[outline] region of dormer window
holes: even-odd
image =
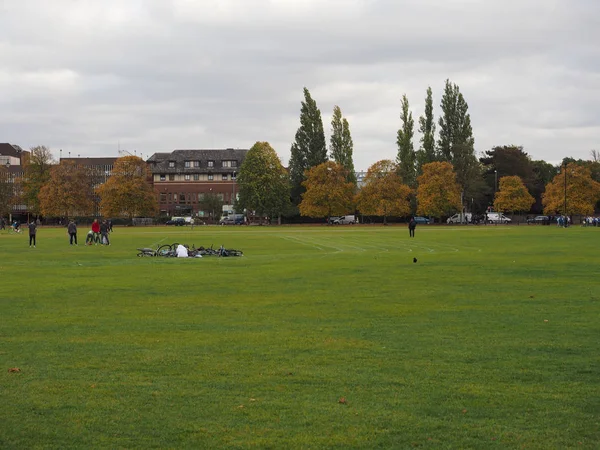
[[[190,168],[191,166],[191,161],[185,161],[184,163],[184,167],[186,168]]]
[[[214,161],[210,160],[207,163],[207,167],[210,168],[214,167]]]
[[[175,161],[169,161],[168,166],[170,168],[174,168],[175,166]]]

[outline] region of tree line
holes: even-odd
[[[600,199],[600,164],[598,152],[592,151],[590,161],[565,158],[559,167],[540,160],[532,160],[522,147],[513,145],[493,147],[477,159],[468,105],[458,86],[447,79],[440,104],[440,117],[435,121],[431,86],[426,89],[424,115],[418,118],[419,145],[415,150],[415,124],[407,96],[403,95],[400,105],[400,125],[396,135],[397,156],[394,161],[384,160],[374,163],[368,170],[362,186],[358,187],[353,162],[354,147],[349,125],[339,106],[334,106],[328,152],[321,113],[316,102],[306,87],[300,111],[300,124],[291,147],[291,156],[287,174],[274,149],[266,142],[257,142],[250,150],[238,176],[239,192],[238,210],[249,209],[270,217],[298,214],[311,217],[325,217],[358,211],[364,214],[384,217],[418,214],[440,217],[462,211],[483,212],[492,206],[496,211],[556,214],[593,214]]]

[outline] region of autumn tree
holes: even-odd
[[[414,122],[412,114],[409,109],[409,103],[405,94],[402,98],[402,106],[401,119],[402,125],[397,134],[397,143],[398,151],[396,160],[399,174],[404,183],[413,187],[416,179],[416,156],[413,145],[414,127]]]
[[[523,181],[520,177],[515,175],[516,176],[506,176],[500,178],[499,189],[495,196],[494,203],[494,208],[496,211],[509,212],[528,212],[535,201],[534,197],[529,192]]]
[[[27,205],[29,212],[36,215],[40,215],[40,207],[39,194],[41,189],[50,178],[50,169],[56,163],[49,148],[45,146],[37,146],[30,148],[30,153],[23,163],[24,176],[22,180],[19,180],[21,185],[21,201]]]
[[[320,217],[328,218],[334,215],[343,215],[353,210],[354,185],[346,180],[346,169],[341,165],[331,161],[328,161],[312,168],[307,173],[307,179],[303,184],[306,190],[302,196],[302,200],[299,206],[300,215],[317,218]]]
[[[401,217],[410,214],[411,209],[410,198],[412,191],[410,187],[403,183],[402,179],[398,174],[398,168],[396,164],[390,160],[381,160],[374,164],[369,168],[362,187],[356,198],[357,208],[362,214],[367,215],[382,216],[385,224],[387,224],[387,217],[392,216],[396,216]]]
[[[468,106],[458,86],[446,80],[445,90],[441,102],[442,115],[439,119],[439,133],[438,146],[441,159],[451,163],[454,168],[458,182],[466,197],[476,196],[478,180],[481,176],[478,162],[475,156],[473,134]]]
[[[236,206],[242,209],[253,210],[260,216],[277,217],[279,218],[290,209],[290,187],[288,174],[275,151],[268,142],[256,142],[248,151],[237,177],[237,183],[239,187],[239,198]]]
[[[600,183],[592,179],[590,168],[575,163],[571,163],[561,168],[561,173],[557,174],[552,181],[546,186],[546,190],[543,196],[544,211],[546,214],[581,215],[592,215],[594,212],[594,206],[600,199]]]
[[[418,178],[417,200],[418,204],[417,213],[422,215],[426,215],[439,218],[449,215],[462,210],[461,199],[461,189],[458,183],[452,164],[448,162],[434,162],[423,165],[422,170],[422,174]]]
[[[157,198],[149,182],[151,175],[146,163],[138,156],[127,156],[116,159],[111,177],[103,184],[96,189],[100,197],[100,212],[105,216],[132,218],[142,216],[154,216],[158,210]]]
[[[353,161],[353,143],[347,119],[342,116],[341,110],[337,104],[334,108],[331,124],[330,153],[331,159],[345,168],[347,172],[347,180],[356,185],[356,178]]]
[[[421,140],[421,146],[416,155],[416,168],[417,174],[420,174],[422,165],[436,161],[438,159],[436,154],[435,143],[435,125],[433,111],[432,89],[428,86],[425,102],[425,114],[419,118],[419,131],[422,135]]]
[[[50,216],[55,216],[68,217],[90,215],[93,211],[93,193],[90,187],[88,172],[86,168],[77,164],[73,161],[66,160],[57,165],[53,166],[50,171],[50,178],[42,187],[39,194],[40,210],[43,215]]]
[[[320,109],[319,111],[315,100],[313,100],[308,89],[304,87],[304,100],[301,104],[300,125],[295,136],[295,141],[291,147],[291,154],[289,164],[291,183],[291,192],[294,203],[298,204],[305,189],[304,184],[306,171],[311,168],[327,161],[327,152],[326,143]]]

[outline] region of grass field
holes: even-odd
[[[37,249],[29,249],[27,235],[0,233],[0,448],[304,448],[535,448],[539,449],[600,448],[600,299],[599,256],[600,228],[540,226],[418,227],[413,240],[405,227],[275,227],[117,228],[110,247],[69,246],[65,229],[39,229]],[[197,245],[223,245],[244,250],[243,258],[137,258],[135,249],[174,241]]]

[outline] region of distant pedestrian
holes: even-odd
[[[108,225],[108,231],[112,233],[113,231],[113,224],[111,219],[108,219],[107,223]]]
[[[5,222],[4,218],[0,218],[0,230],[4,230],[5,228]]]
[[[98,219],[94,219],[94,221],[92,224],[92,231],[94,234],[94,243],[97,245],[100,241],[100,225],[98,221]]]
[[[70,245],[74,245],[72,244],[78,245],[77,238],[77,227],[74,221],[72,220],[71,219],[68,225],[68,233],[70,237]]]
[[[415,237],[415,229],[417,224],[414,217],[411,217],[411,218],[408,225],[409,231],[409,236],[411,237]]]
[[[87,232],[86,240],[85,244],[88,245],[93,245],[94,241],[94,232],[91,230],[89,230],[88,234]]]
[[[29,231],[29,242],[30,248],[33,244],[34,249],[36,246],[36,237],[37,227],[36,222],[32,220],[30,224],[28,225]]]
[[[106,245],[110,245],[108,234],[109,234],[109,228],[106,220],[105,219],[100,226],[101,240],[101,244]]]

